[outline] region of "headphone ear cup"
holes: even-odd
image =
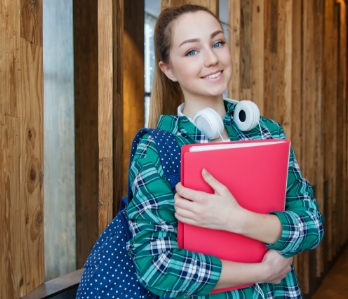
[[[223,133],[224,127],[223,122],[220,116],[214,109],[210,108],[205,108],[196,113],[196,114],[193,120],[193,122],[197,127],[209,140],[217,138]]]
[[[260,118],[260,114],[259,110],[257,106],[254,102],[250,101],[248,101],[251,106],[253,113],[253,121],[252,126],[253,128],[256,127],[259,122]]]
[[[256,104],[254,102],[247,100],[243,100],[238,103],[235,108],[234,115],[234,120],[238,128],[242,131],[249,131],[256,127],[259,122],[260,117],[260,113],[258,108]]]

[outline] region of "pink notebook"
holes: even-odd
[[[265,214],[274,211],[284,211],[290,144],[288,140],[261,140],[259,141],[245,141],[183,145],[181,156],[181,181],[184,186],[193,189],[213,193],[211,187],[204,182],[201,174],[204,167],[218,180],[223,184],[227,186],[241,206],[252,211]],[[266,246],[262,242],[237,234],[225,231],[207,229],[185,224],[178,222],[178,247],[192,251],[219,257],[220,259],[246,263],[256,263],[261,262],[266,251]],[[251,284],[216,290],[211,293],[222,292],[247,287]]]

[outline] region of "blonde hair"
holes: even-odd
[[[160,115],[164,114],[175,115],[179,105],[184,102],[184,97],[180,86],[178,82],[174,82],[167,77],[161,70],[159,67],[160,60],[166,64],[170,64],[170,54],[172,34],[172,28],[173,22],[185,13],[194,13],[199,11],[203,11],[208,13],[215,17],[220,22],[216,16],[207,8],[199,5],[185,4],[185,5],[178,7],[164,9],[160,14],[155,25],[154,39],[155,59],[155,64],[153,85],[151,93],[150,105],[149,122],[148,127],[156,128]]]

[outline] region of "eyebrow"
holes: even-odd
[[[199,42],[199,39],[195,38],[197,39],[189,39],[182,42],[179,46],[180,48],[183,44],[195,42]],[[218,30],[214,32],[210,35],[210,37],[211,39],[215,37],[217,35],[221,33],[223,33],[223,31],[222,30]]]

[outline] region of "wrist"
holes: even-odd
[[[254,282],[257,283],[264,283],[268,281],[269,281],[270,277],[271,269],[269,264],[263,261],[259,263],[259,269],[260,273],[258,281]]]
[[[231,213],[231,215],[229,219],[228,228],[227,230],[234,233],[245,235],[248,229],[248,224],[250,221],[250,217],[252,217],[252,212],[251,212],[247,210],[242,207],[239,207],[237,211],[234,212],[236,213]]]

